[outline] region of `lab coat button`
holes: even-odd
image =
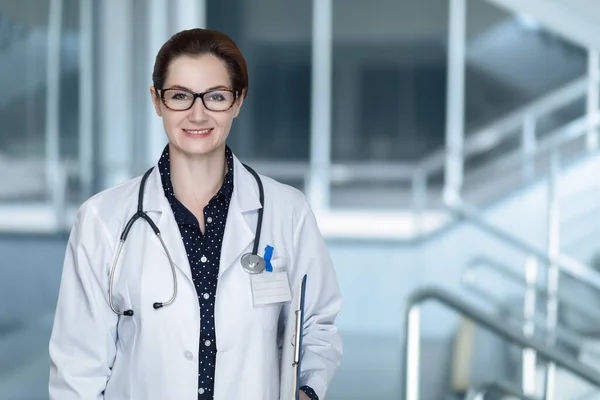
[[[207,223],[212,223],[212,221],[213,221],[211,217],[208,217],[206,220]]]
[[[184,355],[187,360],[192,360],[193,358],[193,353],[189,350],[185,352]]]
[[[200,388],[198,391],[199,394],[204,394],[205,390],[204,388]]]
[[[209,299],[210,295],[207,293],[206,293],[203,295],[204,299]]]
[[[206,340],[205,342],[205,346],[207,346],[207,347],[211,345],[211,341],[210,340]]]

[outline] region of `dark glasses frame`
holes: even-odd
[[[230,110],[238,99],[238,93],[233,90],[224,88],[222,89],[215,89],[200,93],[193,92],[187,89],[175,87],[170,87],[172,88],[159,89],[161,101],[167,108],[173,111],[186,111],[192,108],[197,98],[200,98],[203,104],[206,109],[215,112],[224,112]],[[222,92],[224,91],[229,92],[233,94],[234,98],[228,108],[223,110],[214,110],[207,106],[204,97],[209,94],[217,92]],[[170,107],[166,104],[165,96],[164,94],[169,91],[173,91],[184,92],[194,97],[190,106],[184,109],[174,109]]]

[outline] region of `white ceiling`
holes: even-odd
[[[485,0],[516,13],[521,13],[535,18],[544,26],[548,29],[557,33],[576,44],[589,48],[600,50],[600,2],[597,0]]]

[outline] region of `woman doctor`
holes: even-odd
[[[276,400],[280,398],[280,353],[285,344],[281,337],[290,313],[290,292],[297,294],[299,281],[307,274],[300,385],[302,399],[323,399],[341,358],[341,339],[334,322],[342,304],[334,270],[311,210],[301,192],[263,176],[255,176],[233,155],[226,142],[233,121],[239,113],[249,87],[246,62],[234,42],[222,32],[194,28],[177,34],[165,43],[157,55],[152,78],[151,96],[157,114],[161,117],[169,142],[157,164],[144,179],[138,178],[102,192],[87,200],[79,211],[68,242],[54,324],[49,347],[51,362],[49,390],[51,400],[92,399],[182,400],[201,399],[232,400]],[[278,275],[280,290],[268,298],[254,279]],[[266,261],[257,264],[242,260],[254,251]],[[128,227],[128,220],[137,213],[138,220]],[[121,240],[127,227],[126,242]]]

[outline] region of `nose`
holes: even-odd
[[[206,120],[207,114],[206,116],[206,111],[207,111],[201,99],[202,98],[196,98],[196,99],[192,107],[189,111],[189,118],[191,122],[202,122]]]

